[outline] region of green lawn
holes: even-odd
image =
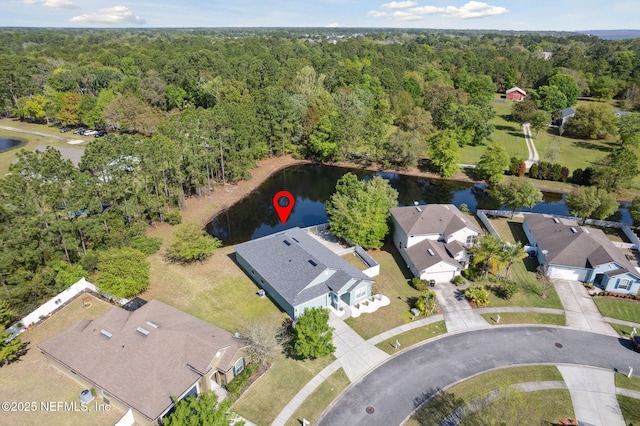
[[[422,327],[417,328],[400,334],[379,343],[375,346],[390,354],[393,354],[408,348],[415,344],[443,334],[447,332],[446,326],[444,321],[441,321]],[[395,349],[394,345],[397,340],[402,345],[397,349]]]
[[[506,324],[550,324],[563,326],[567,324],[564,315],[529,312],[521,313],[506,313],[500,313],[500,322],[497,324],[497,314],[481,314],[491,325]]]
[[[289,426],[300,426],[303,418],[307,419],[313,424],[334,399],[340,395],[340,394],[350,383],[348,378],[342,369],[339,369],[329,377],[315,390],[311,394],[295,412],[292,416],[285,424]]]
[[[628,378],[626,374],[620,373],[615,375],[615,386],[621,388],[632,390],[640,392],[640,377],[634,376]]]
[[[380,275],[374,277],[373,291],[387,296],[391,301],[390,305],[385,306],[370,314],[364,314],[359,317],[345,319],[346,323],[366,340],[383,332],[411,321],[410,310],[416,298],[420,296],[420,292],[412,288],[408,283],[412,275],[405,265],[406,264],[393,244],[386,243],[381,250],[371,250],[367,252],[380,264]]]
[[[606,298],[594,297],[593,299],[597,306],[603,316],[623,320],[634,322],[640,324],[640,303],[631,301],[613,298]]]
[[[609,323],[618,333],[620,336],[625,337],[629,337],[630,334],[632,330],[632,327],[613,323]]]
[[[274,360],[271,368],[245,392],[239,400],[234,404],[233,408],[238,414],[259,425],[267,425],[272,423],[280,412],[305,385],[324,368],[336,359],[332,356],[314,360],[296,361],[282,354]]]
[[[636,399],[621,395],[617,395],[617,399],[626,424],[629,425],[640,425],[640,401]]]

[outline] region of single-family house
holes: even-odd
[[[466,248],[472,245],[476,238],[481,234],[481,230],[453,204],[430,204],[399,207],[390,209],[394,227],[394,243],[413,274],[418,278],[440,282],[447,282],[451,280],[468,266],[469,257]]]
[[[542,54],[543,59],[546,61],[550,60],[553,56],[553,53],[548,51],[543,51]]]
[[[353,306],[371,296],[372,279],[299,228],[297,227],[239,244],[235,246],[237,262],[267,295],[295,320],[308,308],[331,306],[340,310],[343,305]]]
[[[506,99],[508,100],[521,101],[525,99],[527,95],[526,92],[518,87],[513,87],[507,90],[506,91]]]
[[[552,278],[566,279],[591,283],[608,291],[632,294],[636,294],[640,289],[640,273],[636,268],[616,246],[611,241],[602,230],[580,226],[575,220],[560,218],[545,214],[525,213],[523,228],[531,245],[537,247],[537,258],[546,275]]]
[[[84,319],[38,345],[39,350],[45,355],[49,364],[57,368],[89,389],[94,388],[97,397],[125,412],[131,411],[137,424],[155,424],[174,408],[174,398],[181,399],[225,385],[244,369],[245,363],[243,355],[244,342],[226,331],[156,300],[152,300],[132,310],[115,307],[101,316],[93,320]]]
[[[616,117],[620,118],[630,114],[632,113],[630,111],[626,111],[622,110],[616,108],[615,110],[614,108],[614,112],[616,116]]]
[[[569,118],[573,117],[576,113],[575,108],[574,110],[571,106],[560,111],[559,115],[556,117],[559,117],[555,120],[554,120],[553,124],[560,127],[564,127],[564,126]]]

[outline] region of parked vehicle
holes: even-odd
[[[637,352],[640,352],[640,337],[639,335],[635,335],[630,337],[630,341],[632,349]]]
[[[97,132],[94,136],[96,138],[98,138],[103,137],[107,135],[107,132],[103,130],[101,130]]]
[[[78,134],[83,135],[85,130],[87,130],[87,129],[83,127],[79,127],[74,130],[73,131],[74,134]]]
[[[98,132],[95,130],[85,130],[82,134],[85,136],[93,136],[97,134]]]
[[[69,127],[63,127],[60,129],[60,133],[65,133],[71,130],[71,128]]]

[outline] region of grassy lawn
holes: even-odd
[[[83,307],[82,300],[88,296],[82,295],[39,325],[22,334],[22,342],[30,342],[28,353],[17,362],[0,367],[0,401],[9,401],[36,402],[39,408],[40,402],[50,401],[79,402],[79,393],[85,388],[47,363],[46,359],[35,346],[84,318],[93,319],[110,310],[113,306],[91,297],[91,307]],[[34,412],[3,412],[0,423],[10,425],[38,424],[75,425],[81,424],[112,425],[125,414],[114,408],[109,412],[83,412],[65,411],[49,412],[38,410]]]
[[[407,282],[412,276],[394,245],[386,243],[381,250],[372,250],[368,252],[380,265],[380,275],[374,278],[373,291],[387,296],[391,301],[390,305],[380,308],[375,313],[364,314],[357,318],[349,318],[344,321],[364,338],[368,339],[388,330],[411,321],[410,309],[413,305],[413,300],[419,296],[420,292],[414,289]]]
[[[623,320],[640,323],[640,303],[624,300],[612,298],[606,298],[594,297],[593,299],[597,306],[603,316]]]
[[[621,395],[617,395],[617,399],[625,421],[625,424],[630,425],[636,425],[640,424],[640,401],[636,399]]]
[[[310,380],[335,359],[331,356],[315,360],[296,361],[281,354],[274,360],[271,368],[243,394],[233,407],[240,415],[259,425],[271,424],[278,414],[291,400]]]
[[[613,323],[609,323],[618,333],[620,336],[624,337],[628,337],[632,331],[632,327]]]
[[[0,153],[0,175],[5,175],[9,170],[9,166],[15,161],[17,153],[21,150],[33,151],[40,144],[55,146],[75,146],[66,144],[64,141],[48,137],[10,131],[0,129],[0,138],[16,139],[19,140],[24,141],[24,144],[11,150]],[[0,120],[0,125],[10,126],[15,127],[12,122],[4,120]]]
[[[621,388],[632,390],[640,392],[640,378],[636,376],[633,376],[629,379],[626,374],[618,373],[620,374],[615,374],[615,386]]]
[[[529,242],[523,229],[522,224],[525,218],[519,217],[515,217],[513,219],[501,218],[490,219],[491,223],[499,234],[504,240],[512,243],[519,242],[527,245]]]
[[[446,326],[444,321],[441,321],[402,333],[379,343],[376,346],[386,352],[392,354],[410,347],[415,344],[443,334],[447,332]],[[396,341],[400,342],[401,346],[397,350],[393,347]]]
[[[521,313],[508,313],[500,313],[500,320],[499,324],[551,324],[564,326],[566,323],[564,315],[548,314],[531,312]],[[498,325],[496,314],[480,314],[492,325]]]
[[[342,369],[339,369],[325,380],[303,403],[286,423],[289,426],[300,426],[303,418],[309,420],[313,425],[324,410],[350,383],[348,378]]]
[[[260,298],[256,295],[258,288],[233,260],[233,247],[222,247],[207,261],[186,266],[164,262],[162,254],[163,250],[149,257],[151,282],[150,287],[140,296],[146,300],[157,299],[199,318],[234,333],[241,327],[254,321],[282,321],[287,317],[268,297]]]
[[[568,417],[575,418],[570,394],[568,390],[562,389],[547,390],[530,392],[522,392],[521,394],[525,404],[530,407],[536,407],[529,410],[530,415],[527,419],[529,425],[555,425],[561,420]],[[490,404],[489,409],[495,409],[491,412],[506,413],[510,413],[511,407],[507,406],[507,401],[496,400]],[[460,424],[462,426],[473,426],[479,424],[476,415],[472,414],[471,416],[465,418]],[[499,418],[494,420],[500,421]]]

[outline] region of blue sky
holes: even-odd
[[[344,0],[211,0],[118,0],[114,1],[94,0],[0,0],[1,9],[0,26],[59,27],[297,27],[378,27],[527,30],[640,29],[640,0],[400,0],[389,2],[365,0],[352,1]]]

